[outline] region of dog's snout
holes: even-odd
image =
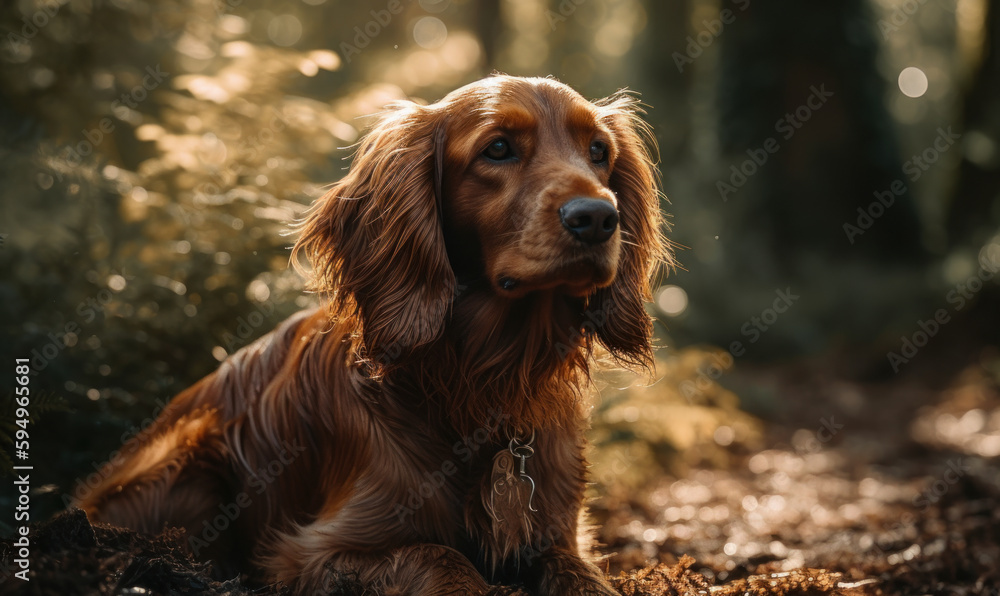
[[[559,210],[560,218],[563,226],[576,238],[588,244],[598,244],[606,241],[614,234],[619,222],[619,215],[615,207],[607,201],[589,198],[575,198],[564,204]]]

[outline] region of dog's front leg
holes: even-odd
[[[386,553],[368,553],[344,552],[331,556],[322,567],[306,573],[293,582],[294,588],[293,593],[299,596],[318,596],[328,594],[338,576],[344,574],[355,575],[365,589],[381,596],[527,596],[524,592],[488,585],[483,577],[467,558],[454,549],[441,545],[424,543],[401,547]]]
[[[539,596],[620,596],[606,580],[603,573],[594,565],[586,561],[577,554],[574,549],[564,546],[554,546],[537,555],[537,559],[533,565],[538,568],[538,581],[536,593]]]
[[[618,592],[612,588],[599,568],[580,554],[577,519],[579,507],[566,504],[563,515],[548,516],[541,513],[538,529],[531,544],[521,547],[518,556],[518,565],[523,570],[522,576],[535,596],[619,596]]]
[[[567,423],[561,428],[544,429],[537,432],[536,450],[525,466],[525,471],[537,485],[535,507],[538,511],[532,513],[534,530],[531,544],[521,547],[518,559],[533,593],[538,596],[619,596],[596,566],[581,556],[578,538],[580,513],[582,508],[586,473],[582,429],[585,425],[581,417],[577,424]]]

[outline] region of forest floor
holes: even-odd
[[[591,504],[608,575],[624,596],[659,595],[790,595],[794,594],[998,596],[1000,588],[1000,469],[994,463],[1000,452],[999,354],[989,348],[974,353],[926,355],[936,366],[910,369],[907,373],[869,382],[845,381],[829,360],[747,367],[730,381],[777,396],[777,413],[765,428],[765,449],[733,458],[728,466],[689,470],[677,476],[661,476],[640,490],[611,490]],[[217,582],[178,548],[177,535],[150,539],[107,527],[93,527],[79,511],[64,514],[38,528],[33,538],[33,581],[0,583],[0,593],[43,594],[281,594],[272,588],[250,591],[236,580]],[[360,594],[358,587],[346,579],[338,594]],[[4,561],[10,561],[10,541],[0,543]]]
[[[677,478],[664,477],[636,496],[610,495],[595,503],[601,540],[607,546],[609,571],[621,578],[615,583],[625,596],[656,594],[783,595],[787,594],[1000,595],[1000,470],[995,461],[1000,452],[1000,394],[996,384],[997,371],[976,363],[965,367],[941,386],[921,372],[893,382],[857,383],[830,378],[817,364],[754,370],[750,375],[757,386],[770,387],[782,400],[783,422],[769,424],[766,442],[771,448],[746,456],[725,470],[701,469]],[[983,361],[996,363],[996,353],[987,353]]]

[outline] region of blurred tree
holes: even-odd
[[[496,64],[498,48],[503,27],[498,26],[501,21],[501,13],[500,0],[483,0],[475,4],[476,12],[476,33],[483,47],[484,62],[488,65]]]
[[[983,27],[981,53],[962,106],[964,139],[962,157],[947,214],[948,246],[967,262],[974,262],[973,269],[980,268],[995,270],[1000,266],[1000,1],[988,0]],[[996,346],[1000,329],[1000,289],[995,285],[986,284],[975,307],[968,315],[974,322],[972,327],[982,340]]]
[[[849,0],[817,6],[771,0],[734,11],[735,21],[722,38],[722,60],[719,76],[720,133],[723,149],[736,153],[738,169],[745,160],[774,162],[759,165],[760,184],[751,198],[738,191],[727,196],[728,202],[742,205],[741,227],[764,234],[773,259],[786,274],[803,275],[803,262],[815,259],[848,261],[862,258],[885,262],[919,262],[924,256],[916,210],[905,188],[871,231],[849,241],[841,223],[857,223],[859,207],[867,210],[876,195],[904,176],[890,116],[884,102],[885,84],[877,69],[878,45],[866,0]],[[764,144],[774,138],[773,152]]]
[[[636,48],[638,67],[643,84],[641,89],[643,102],[651,106],[650,117],[659,146],[662,170],[666,171],[684,157],[683,152],[690,142],[692,122],[689,117],[678,117],[690,111],[691,78],[683,74],[669,58],[679,42],[687,36],[687,27],[690,3],[686,0],[671,2],[646,2],[648,25],[637,41]],[[670,181],[664,180],[668,198],[670,194]]]
[[[987,6],[979,63],[964,99],[963,112],[965,143],[962,159],[953,195],[949,206],[947,223],[950,245],[954,248],[980,247],[1000,229],[1000,1],[990,0]]]
[[[793,351],[821,349],[839,335],[853,342],[868,342],[896,319],[900,325],[913,322],[908,310],[898,308],[899,272],[911,271],[914,277],[928,257],[921,240],[921,225],[909,191],[890,115],[885,105],[885,84],[877,69],[879,53],[875,27],[866,0],[850,0],[819,5],[772,0],[757,2],[734,0],[704,21],[704,29],[692,41],[702,47],[717,39],[722,46],[718,74],[719,137],[723,159],[715,185],[723,220],[721,237],[729,287],[757,290],[762,297],[790,284],[804,296],[769,343]],[[724,293],[706,297],[722,312],[731,308]],[[721,343],[732,337],[731,330],[710,338]],[[745,312],[729,319],[736,329]]]

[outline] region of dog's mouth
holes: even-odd
[[[519,298],[536,291],[551,290],[571,296],[582,298],[592,295],[598,289],[605,286],[591,283],[573,283],[547,284],[541,285],[523,281],[508,277],[502,277],[497,284],[498,292],[510,298]]]
[[[554,267],[536,263],[522,267],[505,267],[491,278],[492,284],[498,294],[512,298],[517,298],[532,292],[550,290],[578,297],[588,296],[598,289],[609,285],[613,282],[616,272],[615,261],[605,258],[590,258],[586,259],[580,258],[561,263]]]

